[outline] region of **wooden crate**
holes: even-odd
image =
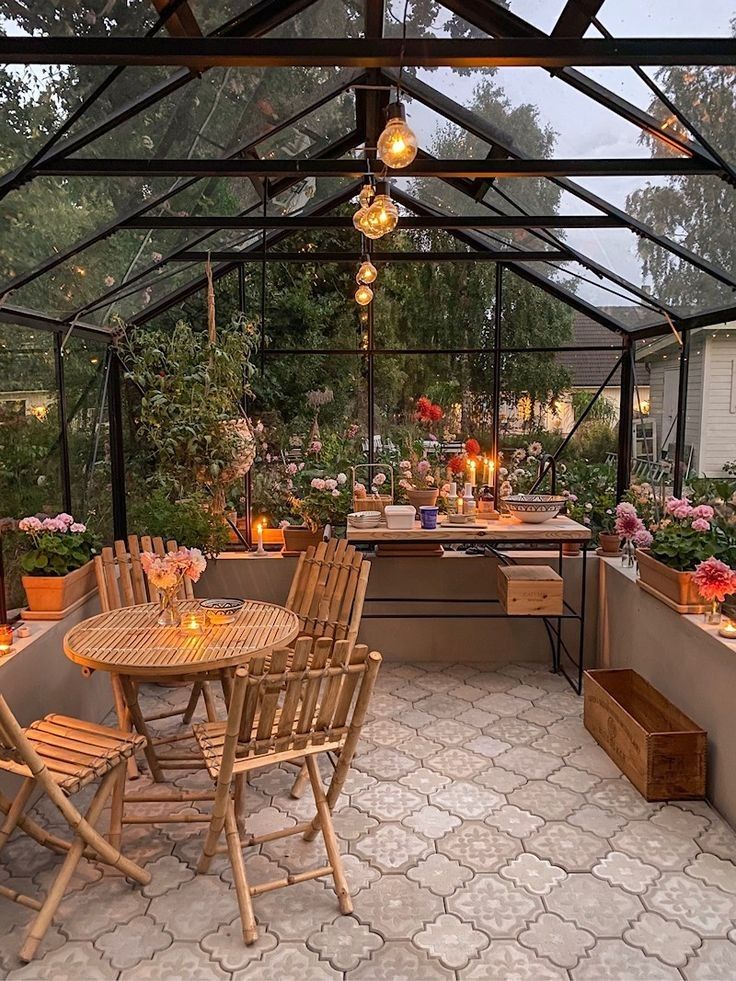
[[[706,779],[706,752],[707,734],[643,678],[631,669],[601,669],[585,671],[584,698],[584,724],[597,741],[645,798],[649,801],[696,799],[705,797]]]
[[[508,566],[498,565],[498,591],[500,603],[506,612],[513,615],[538,615],[542,614],[559,615],[563,613],[563,580],[551,567],[540,565],[528,566],[512,565]]]

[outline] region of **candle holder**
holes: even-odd
[[[7,654],[12,650],[13,642],[13,632],[11,627],[7,624],[0,624],[0,656]]]
[[[725,617],[718,631],[719,635],[720,636],[732,641],[736,641],[736,622]]]
[[[183,613],[179,627],[179,632],[186,636],[199,636],[204,633],[206,624],[206,612],[198,610],[196,611],[188,611]]]

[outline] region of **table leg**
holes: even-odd
[[[135,729],[146,738],[146,744],[144,750],[153,779],[157,782],[164,782],[164,776],[155,751],[151,734],[147,726],[138,702],[138,698],[136,688],[131,678],[126,675],[120,675],[120,681],[127,706]]]
[[[232,689],[230,674],[228,669],[221,669],[219,673],[221,686],[226,707],[228,710],[230,705],[231,687]]]
[[[119,727],[122,731],[131,731],[132,727],[129,710],[127,708],[119,675],[111,674],[111,684]],[[128,779],[134,780],[140,778],[140,773],[135,756],[134,754],[128,758],[127,765],[127,773]]]

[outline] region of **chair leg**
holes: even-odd
[[[203,695],[206,711],[208,722],[214,722],[218,721],[217,711],[213,695],[209,684],[206,680],[203,684]]]
[[[308,755],[306,759],[306,766],[314,795],[317,808],[317,814],[333,876],[340,910],[344,914],[352,913],[353,906],[342,862],[339,846],[332,822],[332,814],[325,795],[315,755]],[[304,835],[305,839],[309,832]]]
[[[34,778],[28,777],[23,783],[7,812],[5,819],[0,827],[0,852],[21,820],[23,811],[27,803],[33,789],[35,782]]]
[[[301,768],[295,779],[290,792],[291,797],[297,799],[301,798],[309,781],[309,776],[306,763],[303,763]]]
[[[209,869],[212,860],[216,853],[218,842],[225,823],[229,798],[229,790],[224,794],[224,789],[219,786],[213,807],[212,816],[203,847],[202,853],[199,859],[196,870],[198,874],[205,874]]]
[[[86,843],[80,832],[81,826],[75,829],[75,838],[58,873],[51,886],[41,909],[31,925],[19,955],[20,959],[27,962],[33,959],[60,903],[85,849]],[[98,821],[107,798],[112,788],[112,780],[105,778],[100,785],[83,820],[93,827]]]
[[[199,701],[200,696],[203,692],[203,682],[199,681],[195,681],[192,687],[192,690],[189,701],[183,715],[182,719],[183,725],[188,725],[191,723],[193,715]]]
[[[127,767],[125,763],[121,763],[116,769],[118,773],[113,786],[111,805],[109,839],[110,845],[119,850],[121,846],[123,817]]]
[[[154,781],[159,783],[164,781],[163,773],[153,745],[152,739],[139,705],[136,687],[130,678],[126,676],[120,676],[120,681],[127,706],[130,712],[131,719],[137,731],[147,739],[144,749],[145,755]]]
[[[254,914],[250,889],[247,881],[240,837],[235,814],[235,806],[233,801],[229,800],[225,818],[226,841],[233,874],[234,881],[241,919],[243,938],[246,945],[254,944],[258,938],[257,927]]]

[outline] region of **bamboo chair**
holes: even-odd
[[[357,641],[371,566],[355,548],[344,540],[331,540],[311,546],[300,556],[285,605],[299,616],[301,635],[308,635],[315,639],[324,636],[337,640],[348,640],[352,647]],[[297,775],[291,791],[293,798],[301,798],[309,780],[306,763]]]
[[[342,641],[304,637],[297,640],[294,648],[275,651],[270,658],[259,657],[236,669],[227,722],[196,724],[193,729],[208,771],[216,785],[212,817],[196,871],[206,873],[215,854],[227,852],[231,861],[245,944],[257,941],[257,930],[251,897],[303,881],[332,874],[341,913],[350,913],[353,909],[332,820],[332,810],[342,789],[355,751],[382,658],[379,653]],[[278,831],[241,838],[234,799],[245,776],[255,769],[304,758],[314,794],[317,812],[312,820]],[[328,856],[328,865],[253,886],[248,885],[242,848],[302,833],[310,841],[321,831]],[[325,794],[317,763],[318,753],[341,751],[330,785]],[[226,845],[218,845],[224,829]]]
[[[32,960],[55,914],[80,860],[87,849],[93,859],[109,865],[144,886],[150,882],[151,874],[122,855],[120,849],[122,825],[126,762],[145,741],[140,735],[57,715],[49,715],[23,729],[0,694],[0,769],[24,778],[14,800],[3,799],[4,820],[0,826],[0,852],[17,826],[44,846],[65,854],[63,863],[43,902],[0,884],[0,895],[38,912],[29,929],[19,955],[24,962]],[[74,835],[71,843],[43,831],[34,821],[22,813],[35,789],[43,791],[60,812]],[[99,786],[85,814],[80,813],[68,798],[87,785],[98,781]],[[106,801],[112,792],[112,800],[109,842],[95,828]]]

